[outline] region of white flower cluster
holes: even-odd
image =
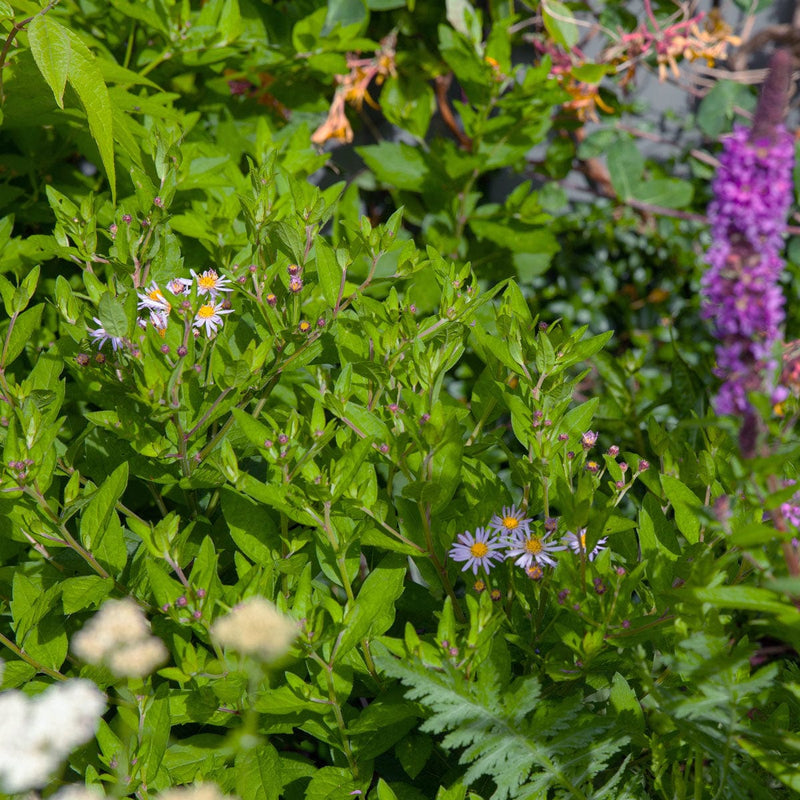
[[[263,597],[255,596],[245,600],[236,606],[226,615],[216,620],[211,627],[211,633],[217,643],[268,662],[277,659],[288,651],[299,632],[299,627],[296,621],[282,613],[270,602]]]
[[[82,679],[71,679],[52,686],[37,696],[31,697],[16,689],[0,693],[0,791],[13,794],[44,786],[73,749],[85,743],[94,736],[100,718],[106,707],[105,697],[92,682]]]
[[[149,624],[139,606],[130,597],[120,600],[107,600],[95,616],[73,638],[72,649],[77,657],[91,664],[106,664],[115,676],[122,677],[143,678],[167,660],[168,652],[162,641],[151,634]]]

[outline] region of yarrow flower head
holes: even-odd
[[[72,679],[53,685],[33,698],[16,689],[0,694],[0,791],[13,794],[45,786],[72,750],[93,738],[106,705],[105,697],[91,681],[80,679]]]
[[[586,528],[580,528],[577,533],[569,531],[565,534],[563,541],[570,550],[577,554],[586,553]],[[588,554],[589,561],[593,561],[602,551],[606,549],[607,537],[603,537],[597,541],[594,548]]]
[[[502,552],[505,546],[505,542],[492,531],[486,528],[478,527],[474,535],[469,531],[459,534],[455,543],[448,554],[454,561],[465,562],[462,572],[472,567],[473,574],[477,575],[478,569],[482,568],[488,573],[493,567],[492,560],[501,561],[505,558]]]
[[[119,600],[107,600],[91,620],[72,638],[72,651],[82,660],[92,664],[106,664],[115,676],[141,678],[149,674],[167,660],[168,652],[162,641],[151,634],[149,624],[140,607],[130,597]]]
[[[555,567],[557,562],[552,553],[565,550],[566,546],[552,540],[550,532],[541,537],[535,533],[529,533],[520,531],[512,536],[508,543],[506,558],[516,559],[514,563],[527,571],[534,565],[541,567],[547,566]]]
[[[228,292],[232,291],[228,277],[220,276],[214,269],[209,269],[199,275],[193,270],[190,271],[198,286],[198,295],[201,296],[208,294],[213,301],[220,292]]]
[[[524,512],[513,505],[511,507],[503,506],[501,514],[495,514],[490,521],[489,526],[495,533],[503,535],[511,535],[517,532],[523,531],[528,534],[530,527],[531,519],[525,516]]]
[[[94,321],[99,327],[95,329],[89,329],[89,335],[94,343],[97,344],[98,350],[102,349],[105,342],[110,341],[114,352],[124,347],[124,338],[113,336],[106,331],[100,319],[94,316]]]
[[[197,330],[205,325],[206,333],[209,337],[216,335],[217,329],[221,327],[223,323],[222,314],[228,314],[232,312],[232,309],[224,309],[222,303],[216,304],[212,301],[202,305],[198,310],[193,325]]]
[[[217,619],[211,627],[211,635],[220,645],[234,649],[241,653],[252,655],[266,662],[273,661],[287,653],[300,630],[298,624],[263,597],[253,596],[234,607],[229,613]]]

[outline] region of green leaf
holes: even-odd
[[[570,75],[579,81],[589,84],[596,84],[600,82],[604,76],[612,70],[607,64],[596,64],[590,63],[574,66],[570,68]]]
[[[111,336],[122,338],[128,336],[128,321],[124,306],[118,298],[113,297],[110,293],[106,292],[101,297],[98,306],[98,316],[106,332]]]
[[[6,332],[5,341],[0,362],[0,367],[5,368],[17,358],[32,338],[34,331],[39,328],[44,304],[39,304],[25,311],[15,318],[9,321],[8,328]]]
[[[386,183],[395,188],[418,192],[422,190],[429,176],[429,169],[423,153],[417,148],[402,142],[400,143],[382,142],[376,145],[357,147],[356,150],[379,181]]]
[[[644,165],[644,158],[634,143],[628,139],[622,139],[612,144],[607,151],[607,164],[610,177],[613,187],[620,199],[624,201],[633,198],[636,190],[641,182]]]
[[[567,6],[557,0],[546,0],[541,6],[543,22],[547,31],[554,40],[568,50],[577,44],[579,37],[578,27],[573,16]]]
[[[232,539],[244,555],[256,564],[267,565],[274,559],[273,548],[279,551],[280,545],[276,523],[268,511],[260,504],[228,487],[223,487],[222,492],[222,509]]]
[[[661,475],[661,484],[665,495],[673,507],[677,526],[680,531],[691,544],[695,543],[699,540],[700,522],[697,513],[703,507],[701,502],[691,490],[675,477],[668,475]]]
[[[70,577],[62,583],[62,601],[64,613],[71,614],[84,610],[97,607],[108,595],[113,590],[113,580],[94,575]]]
[[[750,87],[734,81],[724,80],[717,80],[698,106],[697,123],[702,132],[711,139],[716,139],[728,129],[735,113],[735,107],[740,106],[749,110],[753,107],[753,98]]]
[[[71,55],[69,64],[68,79],[78,96],[86,113],[91,134],[98,148],[108,179],[112,195],[112,202],[116,203],[116,182],[112,109],[108,91],[99,66],[94,56],[77,36],[74,32],[68,31],[71,47]]]
[[[112,515],[116,517],[114,509],[127,485],[128,477],[128,462],[123,462],[112,472],[95,492],[85,509],[81,518],[80,527],[81,541],[86,548],[91,551],[104,535],[110,523]]]
[[[141,744],[138,754],[139,758],[146,767],[145,777],[149,783],[155,778],[165,754],[170,734],[169,683],[161,683],[156,691],[156,695],[147,704],[142,727]]]
[[[694,192],[691,182],[674,178],[667,178],[644,181],[633,187],[632,192],[633,197],[638,201],[666,208],[676,209],[685,207],[691,203]]]
[[[406,569],[406,559],[397,555],[389,555],[384,558],[365,580],[352,607],[348,609],[344,622],[344,632],[337,648],[337,660],[339,660],[360,641],[383,634],[392,625],[395,615],[395,602],[403,592]]]
[[[60,24],[50,15],[40,13],[34,17],[27,29],[32,55],[43,77],[53,92],[56,102],[60,108],[64,109],[63,98],[70,66],[71,48],[69,31]]]
[[[352,26],[359,26],[367,20],[368,13],[363,0],[328,0],[325,22],[322,32],[322,36],[327,36],[339,26],[345,27]]]
[[[336,305],[340,292],[343,288],[342,280],[344,275],[344,271],[338,262],[332,247],[322,238],[318,237],[315,243],[316,265],[319,282],[326,303],[332,308]]]
[[[238,754],[235,763],[236,785],[237,795],[243,800],[278,800],[283,786],[281,771],[281,763],[277,750],[270,744],[262,744]]]

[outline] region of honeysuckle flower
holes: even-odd
[[[114,352],[124,347],[124,338],[113,336],[107,332],[99,318],[93,317],[94,321],[99,327],[95,329],[89,329],[89,334],[94,344],[97,344],[98,350],[102,348],[106,341],[110,341]]]
[[[543,536],[532,533],[525,533],[521,531],[509,539],[506,557],[515,559],[515,564],[527,570],[534,565],[555,567],[557,562],[552,553],[565,550],[566,546],[551,539],[551,534],[547,533]]]
[[[106,664],[115,675],[121,677],[144,677],[166,661],[168,653],[161,640],[151,635],[149,625],[140,607],[130,597],[120,600],[107,600],[89,622],[72,638],[72,650],[78,658],[91,664]]]
[[[577,533],[569,531],[563,536],[563,541],[572,552],[579,554],[586,552],[586,528],[580,528]],[[592,551],[587,554],[589,561],[593,561],[606,547],[607,537],[602,537],[596,544]]]
[[[271,602],[260,596],[255,596],[247,599],[233,608],[229,613],[217,619],[211,626],[211,635],[216,642],[224,647],[229,647],[243,654],[252,655],[264,661],[273,661],[287,653],[300,630],[297,622],[277,609]]]
[[[232,287],[228,285],[230,281],[226,276],[220,276],[214,269],[209,269],[199,275],[193,270],[190,271],[198,286],[198,295],[201,296],[208,294],[213,301],[217,296],[220,292],[232,292]]]
[[[139,300],[138,309],[146,309],[164,313],[168,315],[171,310],[171,305],[166,299],[156,282],[152,282],[143,292],[138,293]]]
[[[215,335],[218,328],[222,326],[223,320],[221,315],[231,313],[233,309],[224,309],[222,303],[217,304],[210,302],[203,305],[199,308],[192,326],[199,329],[205,325],[206,334],[210,337]]]
[[[531,519],[527,517],[521,509],[517,509],[515,504],[510,507],[503,506],[501,514],[496,514],[490,519],[489,528],[496,533],[502,535],[511,535],[520,531],[529,532]]]
[[[188,292],[192,285],[192,280],[184,278],[174,278],[167,282],[166,287],[168,291],[174,295],[181,295]]]
[[[489,529],[478,527],[474,535],[469,531],[459,534],[456,542],[452,547],[448,554],[456,562],[466,562],[462,571],[472,568],[473,573],[477,575],[478,569],[482,568],[488,573],[493,567],[492,560],[501,561],[505,558],[502,552],[506,544]]]

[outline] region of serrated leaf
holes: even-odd
[[[101,296],[98,306],[98,316],[106,332],[111,336],[121,338],[127,336],[128,332],[128,322],[125,310],[120,300],[113,297],[110,293],[106,292]]]

